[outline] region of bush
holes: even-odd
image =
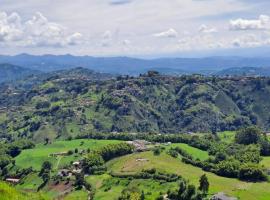
[[[241,166],[239,172],[239,179],[243,180],[252,181],[263,181],[267,180],[267,176],[266,175],[257,165],[253,164],[245,164]]]
[[[257,144],[259,141],[262,134],[260,130],[256,127],[252,126],[252,127],[245,128],[237,132],[235,139],[236,143],[241,144],[247,145],[252,144]]]
[[[237,177],[238,175],[239,170],[240,166],[240,162],[236,160],[227,160],[219,162],[216,166],[216,173],[219,175],[227,177]]]

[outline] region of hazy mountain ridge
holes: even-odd
[[[14,81],[20,79],[22,79],[28,76],[32,75],[36,75],[41,73],[40,71],[26,68],[14,65],[8,64],[0,64],[0,83],[3,82],[10,81]]]
[[[222,70],[216,73],[215,74],[215,75],[222,76],[230,75],[231,76],[270,76],[270,68],[261,67],[255,68],[257,67],[234,67],[236,68],[231,68]]]
[[[83,56],[61,55],[58,56],[54,55],[49,55],[37,56],[25,54],[21,54],[16,56],[0,56],[0,63],[9,63],[20,66],[44,71],[52,71],[64,69],[70,69],[76,67],[82,67],[94,70],[100,72],[119,74],[138,75],[146,72],[152,69],[168,69],[170,75],[172,72],[177,74],[190,73],[188,74],[195,73],[212,74],[225,69],[239,67],[262,67],[266,68],[270,67],[270,57],[260,58],[228,57],[217,57],[195,58],[170,58],[148,59],[144,59],[125,57],[99,57]]]

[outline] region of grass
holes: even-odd
[[[224,192],[229,195],[237,197],[241,199],[250,200],[268,200],[270,196],[270,192],[268,188],[270,187],[270,183],[266,182],[258,183],[250,183],[241,181],[236,179],[221,177],[209,172],[205,172],[199,168],[186,164],[182,163],[179,159],[176,159],[164,153],[158,156],[154,156],[152,152],[144,152],[142,153],[132,154],[115,159],[109,162],[107,165],[110,170],[115,173],[128,174],[133,174],[140,171],[144,169],[157,168],[158,170],[165,171],[171,173],[176,173],[180,175],[189,180],[192,184],[198,185],[200,175],[206,174],[209,180],[210,184],[210,195],[218,192]],[[136,158],[144,158],[150,160],[147,162],[136,162]]]
[[[86,200],[88,196],[88,195],[87,191],[83,190],[76,190],[78,191],[74,191],[63,198],[65,199],[63,200],[80,200],[78,199],[84,200],[82,199]]]
[[[32,173],[30,174],[24,178],[22,183],[17,185],[16,187],[17,189],[30,190],[36,191],[38,187],[42,184],[43,181],[42,180],[38,175],[37,173]]]
[[[61,141],[57,141],[51,144],[46,145],[42,144],[39,144],[33,149],[26,150],[22,151],[20,155],[16,157],[16,165],[19,167],[24,168],[33,167],[33,169],[38,170],[40,169],[43,162],[45,161],[49,161],[53,164],[53,168],[55,169],[60,168],[67,164],[68,164],[72,161],[74,161],[80,159],[80,157],[75,157],[77,156],[73,154],[72,156],[66,156],[62,157],[60,161],[58,166],[57,167],[58,160],[59,162],[60,157],[54,157],[48,156],[53,153],[64,152],[65,152],[69,150],[73,150],[73,152],[75,148],[78,148],[79,150],[91,148],[89,149],[97,149],[108,144],[114,143],[118,143],[121,141],[107,140],[89,140],[85,139],[83,140]]]
[[[218,135],[221,140],[227,143],[231,143],[235,141],[234,140],[236,132],[234,131],[227,131],[223,132],[219,132]]]
[[[263,157],[263,160],[259,163],[261,164],[266,168],[270,169],[270,157]]]
[[[208,158],[208,153],[188,145],[180,143],[181,144],[173,144],[166,146],[166,150],[156,157],[151,151],[131,154],[111,160],[106,165],[109,172],[124,174],[133,174],[139,172],[144,169],[156,168],[160,171],[177,174],[188,180],[193,184],[198,185],[199,179],[201,175],[206,174],[210,183],[210,195],[220,192],[246,200],[268,200],[270,196],[270,190],[269,192],[270,183],[267,182],[257,183],[244,182],[236,179],[221,177],[209,172],[205,172],[199,168],[183,163],[180,159],[169,156],[166,152],[169,148],[178,146],[199,159],[204,160]],[[39,144],[33,149],[23,151],[16,159],[16,166],[24,168],[31,166],[38,171],[45,160],[51,160],[54,170],[61,168],[73,161],[81,159],[81,155],[75,154],[69,156],[51,157],[47,156],[52,153],[61,152],[76,149],[97,149],[108,144],[122,142],[113,140],[89,140],[85,139],[83,140],[61,141],[57,141],[49,145]],[[122,179],[113,177],[108,174],[102,175],[93,175],[86,177],[86,181],[90,183],[95,190],[95,195],[94,200],[113,199],[118,199],[123,189],[130,187],[137,187],[140,191],[144,191],[147,200],[153,200],[160,195],[160,192],[164,193],[169,189],[177,188],[177,183],[162,183],[158,181],[151,180],[131,179]],[[22,184],[16,186],[16,189],[21,189],[29,191],[35,191],[42,181],[34,172],[25,178]],[[74,191],[65,197],[64,200],[83,199],[87,199],[87,191]],[[223,132],[221,136],[224,141],[230,142],[234,137],[234,132]],[[265,157],[260,164],[270,168],[270,157]],[[50,197],[55,197],[58,195],[49,190],[45,194]],[[149,161],[135,161],[139,158],[144,158]],[[24,200],[22,197],[20,200]]]
[[[94,200],[101,200],[106,199],[117,200],[119,196],[120,196],[123,189],[128,188],[133,188],[133,187],[137,188],[141,191],[144,191],[146,200],[153,200],[157,198],[160,194],[160,192],[165,193],[170,189],[177,188],[177,183],[162,183],[158,181],[142,179],[131,179],[133,180],[126,179],[114,178],[107,174],[102,174],[104,175],[96,175],[87,177],[87,182],[89,182],[95,189],[95,193]]]
[[[40,193],[36,193],[26,192],[28,193],[18,191],[18,190],[5,183],[0,181],[0,199],[3,200],[30,200],[28,199],[35,200],[47,200],[49,199],[42,194]]]
[[[173,144],[169,146],[175,148],[175,147],[179,147],[184,150],[188,153],[192,155],[195,159],[205,160],[209,158],[208,152],[206,151],[201,150],[197,148],[195,148],[183,143],[179,143],[181,144]]]

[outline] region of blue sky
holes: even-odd
[[[0,0],[0,54],[17,54],[21,53],[42,54],[66,54],[104,56],[164,56],[199,55],[199,52],[206,52],[210,55],[216,52],[245,52],[249,49],[267,49],[270,45],[270,0],[264,0],[138,0],[59,0],[55,1],[47,0]]]

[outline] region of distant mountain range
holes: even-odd
[[[216,73],[215,74],[215,75],[222,76],[230,75],[231,76],[270,76],[270,68],[261,67],[255,68],[257,67],[238,67],[234,68],[231,68],[222,70]]]
[[[138,75],[149,70],[155,70],[165,74],[186,74],[197,73],[206,74],[206,75],[219,73],[220,71],[232,68],[265,68],[263,69],[270,68],[270,57],[261,58],[263,57],[246,58],[240,57],[218,57],[196,58],[170,58],[148,59],[142,59],[126,57],[97,57],[85,56],[59,55],[47,55],[39,56],[24,54],[13,56],[6,56],[4,55],[0,56],[0,63],[8,63],[20,66],[34,70],[38,70],[47,72],[51,71],[81,67],[93,70],[99,72],[127,75]]]
[[[9,64],[0,64],[0,84],[1,82],[10,81],[15,81],[15,80],[24,78],[28,76],[33,75],[40,74],[41,72],[37,70],[34,70],[18,66]]]

